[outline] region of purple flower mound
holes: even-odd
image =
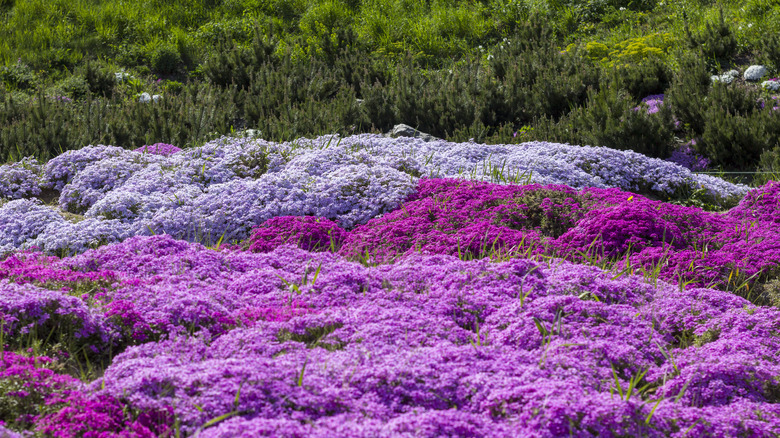
[[[18,284],[5,279],[0,281],[0,317],[5,340],[13,345],[23,345],[25,336],[32,331],[45,338],[49,333],[55,340],[59,336],[63,342],[69,341],[94,351],[100,350],[99,346],[108,345],[110,341],[107,328],[103,324],[98,310],[90,307],[81,297],[69,295],[67,290],[50,290],[29,284]]]
[[[64,218],[53,209],[44,205],[37,199],[19,199],[0,205],[0,255],[20,248],[29,246],[30,242],[46,231],[48,226],[60,227],[67,223]]]
[[[291,244],[307,251],[324,251],[330,249],[338,249],[347,233],[334,222],[324,218],[317,218],[309,216],[300,217],[296,216],[279,216],[268,220],[254,230],[249,240],[249,250],[253,252],[269,252],[284,244]]]
[[[7,278],[18,284],[32,284],[50,289],[59,290],[65,289],[72,290],[83,284],[89,284],[90,288],[97,285],[108,286],[116,280],[116,274],[110,271],[92,272],[80,272],[58,266],[58,258],[35,252],[20,252],[9,256],[0,262],[0,280]]]
[[[636,276],[620,275],[559,260],[542,263],[519,259],[497,262],[485,260],[464,261],[452,256],[411,254],[393,264],[367,267],[326,252],[309,252],[287,245],[266,253],[215,251],[164,236],[134,238],[63,260],[60,265],[83,271],[115,271],[127,285],[108,292],[114,301],[133,302],[136,318],[200,326],[209,330],[130,347],[116,357],[101,378],[91,383],[78,400],[60,405],[36,426],[50,435],[71,430],[86,433],[85,423],[116,433],[134,422],[157,434],[177,421],[184,436],[418,437],[459,436],[684,436],[773,436],[780,426],[780,407],[777,388],[780,309],[756,307],[732,293],[700,288],[683,289],[660,281],[655,286]],[[240,323],[240,316],[286,306],[306,312],[279,312],[285,317],[260,317],[250,325]],[[194,319],[219,309],[237,323],[223,326],[216,320]],[[157,421],[143,423],[136,413],[150,413]],[[172,303],[184,299],[186,307]]]
[[[634,108],[635,111],[639,111],[644,106],[646,109],[647,114],[653,114],[658,112],[663,104],[664,94],[660,94],[658,95],[651,95],[646,97],[642,99],[640,106]]]
[[[682,145],[673,151],[671,156],[668,161],[675,163],[694,172],[702,171],[707,169],[709,165],[709,159],[706,158],[700,155],[692,146],[696,144],[696,139]]]
[[[143,169],[155,160],[156,156],[138,155],[128,152],[120,156],[103,159],[93,163],[89,163],[74,176],[69,183],[62,187],[58,205],[64,210],[75,213],[84,213],[96,202],[103,198],[107,193],[122,185],[135,173]]]
[[[5,427],[4,423],[1,419],[0,422],[0,438],[25,438],[25,435],[16,432],[12,430]]]
[[[40,175],[42,171],[41,167],[34,157],[27,157],[18,162],[0,166],[0,198],[15,199],[26,198],[39,195],[41,192],[39,185]]]
[[[9,351],[3,351],[0,356],[0,412],[6,423],[0,422],[0,437],[17,435],[1,426],[12,426],[19,429],[29,429],[36,419],[34,414],[41,413],[45,403],[54,395],[77,386],[80,382],[70,376],[56,373],[56,361],[46,356],[28,357]]]
[[[168,409],[132,415],[123,411],[124,405],[114,398],[109,396],[88,396],[78,391],[72,391],[60,397],[53,398],[46,403],[52,407],[62,406],[56,413],[43,416],[37,423],[37,431],[50,436],[61,438],[98,437],[113,438],[152,438],[172,435],[172,419]]]
[[[78,222],[81,214],[88,219],[79,223],[47,226],[34,236],[20,233],[9,242],[0,243],[0,252],[24,249],[34,245],[52,254],[71,254],[136,235],[168,234],[177,238],[213,245],[218,241],[235,244],[250,237],[253,228],[277,216],[309,216],[325,218],[348,230],[396,209],[414,190],[420,177],[432,176],[508,182],[526,180],[551,185],[565,184],[578,190],[588,187],[614,187],[667,197],[691,190],[703,190],[707,203],[734,205],[748,190],[746,186],[731,184],[709,175],[699,175],[666,161],[649,158],[635,152],[540,142],[517,145],[487,145],[472,143],[425,142],[414,138],[392,139],[370,134],[339,138],[332,135],[277,144],[249,138],[220,138],[197,148],[190,148],[168,155],[166,146],[149,145],[140,153],[109,146],[91,146],[61,154],[43,165],[39,187],[60,191],[58,204],[70,221]],[[467,235],[444,241],[445,249],[466,245],[469,254],[497,245],[511,246],[520,236],[517,231],[508,234],[499,226],[483,220]],[[13,220],[39,227],[37,219],[21,214]],[[443,238],[432,232],[427,238],[437,241]],[[533,231],[524,240],[534,241]]]
[[[737,206],[728,212],[727,216],[738,220],[742,220],[752,222],[771,222],[776,224],[780,224],[780,182],[770,181],[762,187],[750,191]]]
[[[43,186],[60,191],[65,185],[69,183],[76,174],[85,168],[91,163],[98,162],[106,158],[115,157],[125,154],[127,151],[119,147],[102,145],[94,146],[90,145],[81,149],[67,151],[56,157],[48,161],[43,167]]]
[[[590,211],[581,221],[555,242],[554,246],[569,254],[579,253],[609,257],[619,256],[631,251],[639,252],[645,248],[670,246],[678,249],[684,247],[688,244],[677,224],[664,218],[658,208],[658,203],[644,199],[632,199],[632,200],[613,206]]]
[[[171,155],[177,152],[181,151],[181,149],[173,145],[164,143],[155,143],[157,144],[143,146],[135,150],[135,152],[148,153],[166,156]]]
[[[350,232],[339,253],[352,257],[368,254],[373,261],[387,261],[399,255],[416,253],[462,255],[478,258],[486,256],[493,251],[523,250],[540,243],[543,235],[559,235],[572,226],[582,214],[581,201],[576,191],[566,186],[547,185],[507,186],[461,180],[432,179],[420,181],[418,193],[399,209],[372,220]]]
[[[658,278],[673,282],[683,282],[688,287],[716,287],[748,294],[749,288],[777,277],[780,260],[780,222],[776,221],[775,200],[780,184],[772,183],[751,192],[738,207],[727,213],[710,213],[694,207],[685,207],[653,200],[615,189],[588,188],[579,192],[565,186],[511,186],[455,180],[422,179],[416,194],[398,209],[347,232],[339,253],[345,257],[380,263],[418,253],[457,255],[462,258],[522,256],[554,256],[576,261],[614,262],[619,257],[634,269],[657,273]],[[758,302],[768,303],[769,294],[760,298]]]

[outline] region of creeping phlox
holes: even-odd
[[[140,236],[65,259],[24,259],[31,263],[48,263],[49,268],[112,280],[94,300],[78,300],[83,307],[77,312],[67,291],[53,292],[45,282],[18,284],[10,277],[0,281],[1,312],[12,320],[47,313],[53,322],[68,317],[74,326],[91,327],[107,336],[87,337],[98,351],[120,351],[100,378],[84,386],[46,393],[47,408],[33,423],[37,430],[57,436],[79,436],[87,430],[150,436],[176,429],[184,436],[428,436],[678,436],[770,436],[780,425],[777,391],[778,309],[755,306],[732,293],[705,288],[683,288],[661,281],[654,285],[635,275],[616,276],[601,269],[554,259],[542,263],[520,258],[505,261],[461,260],[454,256],[413,254],[392,264],[365,266],[327,251],[310,252],[285,244],[270,252],[216,251],[166,236]],[[3,331],[7,343],[23,339],[19,324]],[[22,298],[36,295],[39,308]],[[60,275],[61,281],[91,280]],[[0,388],[9,381],[0,374]]]
[[[253,227],[275,216],[322,216],[349,229],[396,208],[415,190],[419,178],[446,177],[502,183],[564,184],[577,189],[590,187],[617,188],[663,197],[702,189],[713,204],[733,205],[748,189],[707,175],[699,175],[670,162],[649,158],[635,152],[532,141],[518,145],[489,145],[403,138],[394,139],[368,134],[342,138],[330,136],[279,143],[247,138],[222,138],[197,148],[181,150],[170,145],[157,144],[130,151],[111,146],[92,146],[66,152],[41,166],[28,160],[25,166],[0,167],[0,182],[10,179],[0,187],[0,196],[7,199],[37,197],[41,188],[58,191],[58,202],[70,224],[50,215],[40,221],[41,208],[28,208],[30,215],[18,215],[18,205],[0,206],[0,222],[13,221],[29,231],[22,234],[0,230],[2,252],[36,246],[51,253],[76,254],[96,245],[119,241],[133,235],[168,234],[180,239],[210,244],[247,239]]]
[[[178,151],[161,144],[135,152],[101,145],[68,152],[39,167],[25,166],[39,190],[59,193],[59,207],[43,204],[33,190],[15,190],[0,208],[0,437],[33,433],[48,436],[350,437],[775,436],[780,429],[779,309],[757,305],[779,302],[780,184],[773,182],[753,190],[630,152],[537,142],[517,146],[464,144],[362,135],[342,139],[331,136],[285,143],[224,138],[197,148]],[[679,191],[704,190],[710,202],[737,206],[720,214],[658,201]],[[83,370],[103,363],[98,372]]]

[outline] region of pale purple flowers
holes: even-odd
[[[162,155],[166,156],[171,155],[177,152],[181,151],[181,149],[173,145],[164,143],[156,143],[152,145],[146,145],[139,148],[135,150],[136,152],[147,153]]]
[[[663,93],[658,95],[651,95],[646,97],[642,99],[641,103],[646,107],[646,114],[653,114],[658,112],[663,104],[664,97]],[[641,105],[637,107],[636,106],[635,111],[638,111],[643,106]]]
[[[698,142],[694,139],[680,146],[672,152],[672,154],[668,161],[675,163],[694,172],[702,171],[707,169],[709,165],[709,160],[698,153],[693,147]]]
[[[34,157],[27,157],[18,162],[0,166],[0,198],[14,199],[27,198],[39,195],[41,191],[39,186],[42,168]]]

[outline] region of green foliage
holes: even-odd
[[[79,76],[69,76],[59,84],[59,88],[65,95],[75,99],[80,99],[86,96],[90,90],[89,85],[83,77]]]
[[[737,40],[731,28],[726,24],[723,14],[723,9],[720,9],[719,20],[717,23],[707,22],[705,28],[701,33],[695,35],[687,28],[687,21],[685,29],[688,44],[692,49],[700,51],[706,58],[716,60],[720,62],[732,60],[737,51]]]
[[[105,66],[97,62],[86,62],[79,71],[79,75],[83,77],[87,84],[90,92],[96,95],[107,97],[113,94],[116,81],[114,74]]]
[[[64,150],[98,142],[132,146],[159,141],[185,146],[245,128],[258,128],[269,141],[322,134],[385,131],[402,121],[441,138],[511,143],[537,139],[627,147],[664,158],[671,139],[668,109],[651,116],[632,110],[641,97],[663,93],[684,130],[678,136],[703,138],[699,152],[714,153],[720,166],[736,166],[725,157],[743,152],[739,166],[750,166],[780,135],[773,116],[756,109],[753,93],[737,87],[711,87],[709,78],[714,63],[730,61],[753,50],[770,69],[780,64],[776,0],[750,0],[743,5],[676,2],[601,0],[540,2],[533,0],[433,0],[419,3],[405,0],[198,0],[125,2],[50,0],[0,0],[0,158],[22,149],[43,159]],[[151,105],[137,103],[138,93],[164,94],[164,100]],[[738,140],[717,125],[719,118],[742,134]],[[117,82],[113,73],[124,69],[135,78]],[[67,95],[76,101],[54,101],[45,96]]]
[[[89,144],[109,144],[133,148],[158,142],[180,145],[197,144],[216,135],[228,133],[237,112],[233,99],[233,91],[210,90],[189,86],[178,96],[167,96],[162,101],[151,104],[140,103],[135,99],[123,102],[116,97],[106,99],[93,97],[73,102],[53,100],[40,93],[35,98],[25,102],[17,102],[7,97],[0,107],[0,160],[8,161],[13,153],[18,156],[32,155],[44,160],[56,156],[62,151],[80,148]]]
[[[171,45],[161,45],[153,51],[150,58],[151,68],[153,72],[160,74],[171,74],[176,72],[182,65],[182,58],[177,48]]]
[[[202,72],[210,82],[222,87],[233,85],[244,88],[249,85],[253,76],[257,70],[266,65],[276,65],[276,59],[272,56],[277,48],[277,40],[271,36],[265,36],[256,29],[254,39],[249,47],[240,46],[223,39],[219,42],[217,50],[205,60],[201,67]]]
[[[557,123],[547,118],[540,120],[535,127],[534,134],[538,139],[546,139],[584,145],[603,146],[623,150],[632,150],[652,157],[665,158],[669,156],[674,142],[672,114],[668,107],[662,106],[658,113],[648,114],[640,108],[636,108],[635,101],[628,95],[620,91],[614,84],[602,87],[599,91],[589,90],[587,105],[576,109],[564,117]]]
[[[760,186],[771,180],[776,181],[780,181],[780,145],[777,145],[772,148],[766,150],[760,155],[758,170],[760,173],[754,176],[753,183],[754,186]]]
[[[761,55],[764,61],[775,67],[775,69],[780,69],[780,35],[773,32],[767,32],[761,42]]]
[[[671,104],[674,114],[682,121],[692,137],[701,137],[702,141],[695,145],[698,151],[711,159],[712,164],[725,168],[748,170],[756,165],[762,152],[774,145],[780,133],[772,124],[777,118],[768,107],[765,111],[760,109],[758,90],[737,84],[711,83],[703,60],[698,57],[685,59],[667,94],[667,101]]]
[[[660,59],[653,57],[638,63],[629,63],[612,69],[612,78],[620,89],[624,89],[632,96],[637,99],[640,99],[650,95],[661,94],[669,87],[672,77],[672,73],[669,67]]]
[[[771,145],[771,138],[766,128],[767,119],[765,110],[752,117],[743,113],[736,112],[722,106],[713,105],[704,113],[707,121],[702,137],[702,144],[703,152],[715,163],[724,167],[746,170],[752,168],[758,161],[762,152]]]
[[[669,103],[675,116],[684,124],[687,129],[695,134],[700,134],[705,129],[704,112],[706,108],[705,99],[708,95],[711,84],[710,76],[703,58],[694,54],[687,54],[681,58],[679,67],[665,96],[665,102]]]
[[[5,85],[11,89],[18,89],[23,90],[33,88],[36,82],[36,77],[30,67],[19,60],[15,64],[0,67],[0,79]]]

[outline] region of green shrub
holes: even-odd
[[[500,85],[504,99],[503,107],[505,112],[496,118],[498,123],[511,122],[520,126],[530,124],[535,118],[550,116],[556,119],[567,113],[574,107],[581,105],[587,98],[587,88],[598,86],[601,73],[597,65],[586,58],[576,49],[560,51],[553,40],[548,39],[551,34],[550,27],[542,22],[532,20],[503,45],[503,49],[495,50],[489,64],[492,74]]]
[[[19,60],[15,64],[0,67],[0,79],[4,84],[12,89],[17,89],[24,90],[33,88],[36,83],[36,77],[31,68],[27,64],[23,63]]]
[[[729,61],[733,58],[737,51],[738,46],[736,37],[729,26],[725,22],[723,14],[723,10],[721,7],[719,15],[719,20],[717,23],[707,22],[704,29],[701,33],[695,35],[689,30],[686,21],[685,31],[688,44],[692,49],[700,51],[706,58],[716,60],[719,62]]]
[[[217,135],[229,133],[239,111],[234,103],[234,90],[207,89],[195,86],[186,86],[180,96],[168,96],[153,106],[133,100],[124,102],[116,97],[109,99],[90,97],[71,103],[47,98],[42,92],[28,102],[17,102],[7,97],[0,109],[0,160],[7,161],[12,156],[34,156],[43,160],[59,155],[62,151],[80,148],[90,144],[109,144],[131,148],[161,142],[184,146],[201,143]]]
[[[114,87],[116,83],[115,75],[113,73],[110,69],[98,62],[86,62],[80,70],[79,73],[84,79],[88,85],[89,91],[94,94],[106,97],[110,96],[114,91]]]
[[[780,35],[773,32],[767,32],[764,36],[760,43],[761,57],[764,61],[772,65],[776,69],[780,69]]]
[[[692,137],[700,135],[703,131],[705,126],[704,113],[707,107],[705,100],[711,86],[710,74],[702,57],[695,54],[686,54],[681,58],[679,67],[665,96],[665,101],[671,105],[673,112],[690,133]]]
[[[68,77],[60,83],[58,88],[66,95],[74,99],[80,99],[86,96],[90,91],[89,85],[83,77],[74,75]]]
[[[707,99],[707,103],[710,107],[714,106],[724,108],[727,112],[748,116],[760,108],[760,93],[756,88],[735,83],[731,84],[726,84],[718,81],[711,86]],[[715,123],[717,120],[707,120],[708,123]]]
[[[265,36],[256,28],[254,39],[249,47],[240,46],[225,39],[219,41],[218,48],[204,62],[201,66],[201,70],[205,76],[211,83],[224,87],[235,85],[241,88],[248,86],[256,71],[266,65],[277,65],[273,55],[277,48],[277,39],[272,36]]]
[[[163,45],[158,47],[152,52],[150,61],[151,63],[151,70],[156,73],[165,75],[177,72],[182,65],[182,59],[177,47],[170,45]]]
[[[761,154],[757,171],[760,172],[754,176],[753,185],[757,187],[763,185],[770,180],[776,181],[780,181],[780,145],[777,145],[772,148],[766,150]]]
[[[701,146],[697,145],[713,163],[727,169],[752,170],[759,160],[762,153],[773,145],[771,136],[766,126],[769,121],[768,111],[757,111],[751,114],[741,114],[726,107],[713,105],[706,110],[705,117],[707,121],[702,137]]]
[[[161,88],[163,94],[170,95],[178,95],[183,90],[184,86],[182,82],[174,81],[167,80],[162,83]]]
[[[149,58],[145,48],[137,44],[129,43],[123,43],[115,47],[116,53],[115,60],[119,65],[130,68],[145,65],[149,62]]]
[[[583,145],[602,146],[623,150],[632,150],[651,157],[668,158],[675,143],[674,139],[672,114],[668,106],[662,106],[656,114],[648,114],[640,108],[636,108],[634,99],[623,92],[614,83],[609,86],[602,86],[599,91],[591,90],[588,94],[587,105],[576,109],[556,122],[549,118],[540,119],[534,127],[533,135],[538,139],[546,139]]]
[[[394,103],[387,86],[378,81],[372,83],[366,82],[361,85],[362,93],[362,102],[359,107],[365,115],[368,124],[371,128],[386,132],[396,124],[401,123],[394,109]]]
[[[660,59],[653,57],[640,63],[632,64],[627,64],[617,67],[612,70],[614,80],[620,88],[626,90],[632,96],[637,99],[656,94],[663,94],[670,85],[672,74],[668,66]]]

